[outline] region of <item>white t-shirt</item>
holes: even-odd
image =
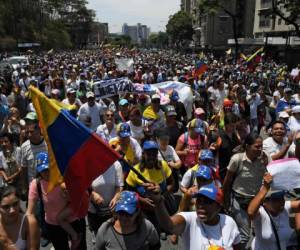
[[[106,107],[104,105],[97,103],[96,103],[91,107],[87,104],[89,103],[84,103],[80,108],[78,112],[78,116],[80,121],[84,122],[84,120],[87,116],[91,117],[91,124],[90,128],[95,131],[100,124],[102,123],[100,117],[100,116],[104,114],[104,111]]]
[[[212,93],[212,97],[215,101],[215,107],[216,111],[220,111],[223,107],[223,103],[225,98],[227,95],[227,91],[225,90],[214,89]]]
[[[180,160],[175,150],[172,146],[168,145],[165,152],[161,148],[160,151],[158,154],[158,159],[160,160],[164,160],[167,162],[175,162],[179,160]],[[162,156],[163,154],[164,158],[164,159],[163,158]],[[162,155],[161,156],[161,152],[162,154]]]
[[[129,124],[131,131],[131,136],[135,139],[140,143],[141,141],[144,137],[143,127],[141,123],[141,126],[137,126],[133,125],[131,121],[126,122]]]
[[[185,250],[197,250],[201,249],[206,250],[211,245],[219,246],[228,249],[233,249],[233,245],[236,245],[240,243],[240,234],[237,226],[233,219],[229,216],[223,214],[219,214],[220,220],[218,224],[213,226],[210,226],[200,222],[197,216],[196,212],[183,212],[179,213],[185,220],[186,224],[185,229],[182,235],[183,245]]]
[[[248,101],[250,108],[250,119],[257,119],[257,109],[258,107],[262,102],[259,94],[256,94],[255,98],[251,98],[253,97],[251,95],[248,99]]]
[[[287,142],[287,138],[285,138],[283,144],[281,145],[274,141],[275,140],[271,137],[269,137],[263,141],[263,150],[267,153],[272,157],[275,154],[279,152],[286,143]],[[287,152],[284,158],[288,158],[289,156],[293,156],[295,153],[295,145],[296,144],[292,143]]]
[[[275,234],[274,234],[269,216],[268,215],[262,206],[258,209],[258,213],[253,222],[254,225],[255,237],[252,243],[252,250],[264,250],[277,249]],[[280,240],[281,249],[286,249],[286,247],[290,245],[289,242],[292,242],[292,235],[294,231],[289,224],[289,216],[291,208],[291,201],[286,201],[283,212],[282,212],[276,217],[272,217]]]
[[[103,124],[99,126],[98,127],[96,131],[96,132],[102,139],[108,143],[109,143],[110,140],[116,137],[117,137],[116,127],[115,124],[113,128],[109,133],[109,131],[106,124]]]
[[[300,131],[300,121],[298,120],[293,116],[292,115],[289,119],[288,123],[287,124],[287,125],[289,128],[291,132],[296,132]]]
[[[95,192],[101,195],[104,200],[104,203],[99,206],[104,208],[108,206],[110,202],[115,195],[116,186],[117,187],[123,187],[124,185],[122,167],[121,165],[117,160],[106,172],[98,177],[93,181],[91,186]],[[89,206],[89,212],[95,213],[96,211],[95,207],[90,203]]]

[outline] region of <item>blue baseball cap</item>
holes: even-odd
[[[200,177],[204,178],[204,179],[208,180],[212,179],[212,175],[211,170],[208,166],[204,165],[200,165],[197,171],[195,176],[199,178]]]
[[[205,150],[202,150],[200,156],[199,155],[199,160],[214,160],[214,156],[212,151],[207,149],[203,149]]]
[[[138,207],[139,207],[139,198],[137,193],[130,191],[124,191],[120,194],[120,198],[116,204],[115,211],[117,213],[123,211],[121,212],[125,212],[131,215],[132,215],[136,212]]]
[[[129,103],[127,99],[121,99],[119,102],[120,107],[121,106],[128,105]]]
[[[154,141],[152,141],[148,140],[150,141],[145,141],[143,145],[143,150],[145,150],[158,149],[158,144]]]
[[[48,153],[46,152],[41,152],[37,154],[36,161],[36,170],[39,174],[40,173],[44,171],[49,169],[49,162]]]
[[[125,123],[121,123],[117,126],[116,130],[118,135],[122,138],[128,137],[131,136],[131,130],[129,124]]]
[[[203,186],[193,195],[193,198],[196,198],[202,195],[220,204],[221,205],[223,204],[224,194],[223,196],[223,191],[219,188],[213,183],[210,183],[210,184]]]
[[[170,96],[170,100],[174,101],[178,101],[179,100],[179,96],[177,91],[173,90]]]
[[[188,127],[194,129],[195,132],[202,135],[205,135],[205,131],[204,126],[205,126],[204,122],[200,119],[196,118],[198,119],[194,119],[189,123]]]

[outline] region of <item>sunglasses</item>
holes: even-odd
[[[215,203],[215,201],[211,199],[208,198],[208,197],[201,195],[198,197],[197,198],[197,203],[203,205],[211,205]]]
[[[9,211],[11,209],[9,208],[14,208],[18,207],[19,203],[19,201],[15,201],[14,203],[5,205],[1,205],[1,208],[6,211]]]
[[[114,115],[112,114],[106,114],[106,117],[114,117]]]

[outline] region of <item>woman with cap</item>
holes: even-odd
[[[296,218],[300,211],[300,200],[289,201],[285,201],[284,197],[285,193],[284,191],[279,191],[271,190],[270,187],[273,178],[269,173],[265,173],[263,180],[263,184],[259,191],[250,203],[248,209],[248,214],[253,223],[255,236],[252,242],[252,250],[286,249],[290,246],[295,246],[295,230],[291,228],[290,224],[291,214],[293,213],[297,213]]]
[[[120,199],[117,201],[114,213],[114,217],[102,224],[97,233],[95,249],[98,250],[114,250],[118,249],[127,250],[132,250],[149,249],[153,250],[160,249],[160,241],[157,233],[152,223],[143,217],[140,206],[139,197],[137,193],[129,191],[123,191],[120,196]]]
[[[141,160],[142,156],[142,150],[137,140],[131,137],[131,131],[130,127],[128,123],[121,123],[119,124],[118,124],[116,129],[117,133],[117,137],[114,138],[109,141],[109,145],[118,152],[122,155],[123,155],[125,160],[131,165],[135,165],[136,164]]]
[[[162,191],[165,195],[172,194],[174,187],[174,180],[172,176],[172,172],[167,162],[158,160],[158,144],[154,141],[145,141],[143,145],[143,153],[141,162],[134,166],[134,167],[143,177],[146,181],[160,185]],[[141,196],[141,201],[146,204],[144,211],[148,219],[158,228],[155,219],[153,212],[153,205],[147,197],[147,193],[143,186],[144,182],[145,181],[141,180],[137,174],[131,170],[128,175],[126,179],[126,183],[129,189],[137,191]]]
[[[217,176],[216,172],[217,170],[215,167],[215,159],[212,151],[207,149],[202,150],[199,157],[198,164],[197,164],[188,170],[187,171],[182,178],[182,180],[180,184],[180,189],[184,194],[188,192],[188,190],[197,184],[196,181],[196,173],[199,169],[201,165],[203,165],[208,166],[211,170],[211,171],[213,178],[217,180]]]
[[[127,122],[129,119],[129,103],[127,99],[124,98],[119,101],[119,111],[117,112],[116,119],[116,123],[119,124],[117,123]]]
[[[180,168],[182,163],[175,150],[173,147],[169,145],[169,142],[170,138],[166,129],[163,129],[156,131],[156,136],[159,148],[159,152],[158,157],[159,160],[163,160],[167,162],[169,167],[172,169],[172,173],[174,180],[174,188],[173,192],[177,192],[178,188],[179,188],[178,181],[178,171]]]
[[[69,202],[64,190],[61,185],[56,186],[56,187],[48,193],[49,175],[49,162],[48,153],[44,152],[40,152],[37,156],[36,170],[38,175],[39,176],[30,183],[28,199],[28,203],[27,214],[34,215],[39,198],[43,204],[45,215],[44,217],[47,237],[52,243],[56,250],[69,250],[69,235],[65,230],[67,226],[62,227],[60,217],[61,212],[65,209]],[[72,212],[67,219],[67,222],[69,230],[75,230],[75,234],[77,234],[76,239],[72,239],[74,244],[71,249],[78,249],[83,250],[87,249],[85,236],[86,232],[85,219],[78,219]]]
[[[198,156],[201,149],[206,148],[207,148],[207,138],[205,134],[205,130],[203,121],[199,119],[193,119],[188,125],[188,132],[186,132],[179,137],[177,143],[176,148],[176,152],[181,159],[183,164],[183,166],[181,169],[183,174],[187,169],[188,169],[194,166],[198,161]]]
[[[232,218],[224,214],[220,214],[223,202],[223,193],[221,189],[217,187],[212,183],[203,186],[194,193],[192,197],[196,199],[196,211],[190,212],[181,212],[171,217],[167,213],[160,191],[159,186],[152,183],[144,185],[155,205],[155,213],[161,227],[168,232],[177,235],[181,235],[183,241],[184,249],[188,250],[209,249],[240,249],[240,236],[238,228],[236,224]]]
[[[239,227],[241,234],[241,240],[244,247],[247,245],[250,238],[250,222],[247,216],[247,209],[251,200],[259,190],[266,170],[266,167],[271,160],[271,159],[267,154],[262,151],[262,139],[259,135],[252,133],[246,137],[241,153],[238,153],[232,156],[227,168],[227,173],[224,182],[225,208],[231,211],[232,215]]]
[[[7,186],[0,190],[0,248],[7,250],[23,250],[27,249],[32,250],[36,250],[40,249],[40,235],[38,223],[33,215],[24,214],[20,206],[20,200],[18,196],[15,188],[11,186]]]

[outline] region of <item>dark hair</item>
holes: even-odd
[[[145,154],[145,150],[142,154],[142,158],[140,163],[139,166],[141,172],[142,172],[145,170],[147,163],[146,165],[146,160],[144,154]],[[156,161],[155,168],[156,169],[162,169],[162,161],[161,161],[157,159]]]
[[[254,133],[250,133],[245,139],[244,144],[245,147],[249,145],[253,145],[257,139],[262,139],[262,138],[258,133],[252,132]]]
[[[273,129],[274,125],[280,123],[278,124],[282,124],[286,130],[286,126],[285,122],[284,122],[280,120],[277,120],[275,121],[271,124],[271,128]]]
[[[134,115],[141,116],[142,115],[140,110],[135,106],[133,106],[130,110],[130,115]]]
[[[236,115],[232,113],[226,113],[224,117],[224,124],[226,125],[237,122],[237,120],[238,120]]]
[[[7,132],[2,132],[4,133],[0,133],[0,139],[6,137],[7,137],[12,144],[14,142],[14,138],[12,134]]]
[[[0,201],[4,200],[2,199],[6,197],[7,197],[12,194],[16,194],[14,195],[18,198],[20,197],[17,195],[16,188],[14,186],[8,185],[9,186],[4,186],[4,187],[0,189]]]

